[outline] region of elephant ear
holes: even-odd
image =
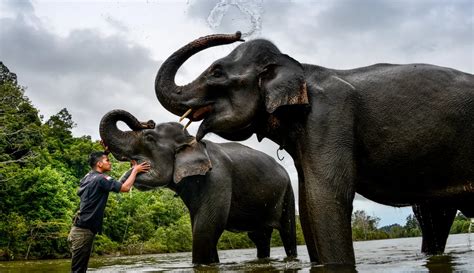
[[[306,85],[303,68],[301,64],[289,56],[284,54],[280,54],[276,63],[273,63],[266,66],[261,74],[260,73],[259,84],[260,88],[264,91],[266,108],[267,112],[271,114],[280,106],[289,105],[303,105],[308,104],[308,99]]]
[[[174,182],[178,183],[184,178],[190,176],[200,175],[204,175],[212,169],[212,165],[204,143],[197,142],[194,137],[191,142],[183,145],[178,148],[175,155],[174,176]]]

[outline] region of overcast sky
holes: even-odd
[[[103,114],[113,109],[124,109],[135,115],[138,119],[159,122],[177,121],[177,117],[167,112],[156,99],[153,86],[155,74],[163,60],[180,47],[201,36],[216,33],[233,33],[238,30],[245,34],[245,39],[266,38],[275,43],[281,51],[301,62],[341,69],[370,65],[376,63],[428,63],[450,67],[470,73],[474,73],[474,1],[470,0],[385,0],[269,1],[245,1],[241,0],[177,1],[150,0],[146,1],[92,1],[0,0],[0,60],[13,72],[17,74],[19,83],[27,88],[26,94],[46,120],[64,108],[68,109],[77,125],[73,132],[76,136],[89,135],[98,140],[98,124]],[[191,58],[178,73],[177,80],[180,84],[190,81],[215,60],[228,54],[238,44],[234,44],[206,50]],[[396,223],[404,224],[411,208],[395,208],[379,205],[358,196],[355,201],[355,209],[365,209],[369,215],[381,218],[380,226]],[[254,137],[243,143],[276,157],[277,146],[267,139],[260,143]],[[290,156],[284,152],[279,152],[286,157],[281,163],[289,172],[297,193],[296,173]],[[197,122],[188,130],[194,135],[199,127]],[[225,141],[211,134],[206,139],[220,142]]]

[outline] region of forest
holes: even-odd
[[[42,259],[53,258],[69,258],[70,254],[66,239],[71,225],[72,218],[78,208],[79,198],[76,193],[80,180],[90,169],[87,163],[88,155],[93,151],[103,149],[98,140],[94,140],[89,136],[74,136],[71,130],[76,126],[71,115],[65,107],[46,121],[25,94],[26,87],[21,86],[17,81],[17,76],[0,61],[0,260]],[[93,255],[120,255],[190,251],[192,242],[190,218],[187,209],[179,198],[175,197],[171,190],[164,188],[158,190],[142,192],[134,190],[127,194],[111,194],[106,208],[103,231],[95,239]],[[378,227],[380,219],[359,210],[352,214],[353,240],[367,240],[421,236],[417,220],[410,214],[404,226],[396,224],[390,226]],[[245,233],[237,233],[225,232],[219,242],[219,249],[250,248],[254,246]],[[450,233],[463,233],[468,231],[470,220],[458,213]],[[117,178],[129,168],[129,164],[120,162],[112,158],[113,169],[110,175]],[[272,246],[282,246],[277,231],[272,234]],[[297,237],[299,245],[305,243],[298,220]]]

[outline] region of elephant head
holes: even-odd
[[[227,56],[216,61],[191,83],[180,87],[175,84],[175,75],[179,67],[190,57],[194,54],[209,47],[240,41],[240,31],[233,35],[212,35],[200,38],[183,47],[171,55],[162,65],[157,74],[155,82],[155,92],[160,102],[168,111],[181,116],[186,112],[188,118],[192,121],[203,120],[196,136],[199,141],[207,132],[213,132],[227,139],[234,140],[243,140],[251,136],[255,131],[258,119],[272,114],[284,106],[293,105],[308,105],[308,100],[303,68],[301,64],[287,55],[281,53],[276,46],[266,40],[259,39],[246,42],[238,46]]]
[[[100,123],[100,135],[102,140],[109,150],[118,160],[122,161],[135,160],[139,162],[148,161],[151,166],[150,171],[146,173],[142,173],[138,175],[134,184],[138,189],[145,190],[163,186],[168,186],[173,187],[173,183],[179,183],[184,177],[196,175],[205,175],[211,168],[211,163],[204,144],[199,142],[185,130],[181,124],[177,123],[165,123],[155,126],[154,122],[150,120],[146,123],[140,122],[131,114],[122,110],[113,110],[104,115]],[[117,126],[117,121],[124,121],[133,131],[122,131]],[[128,177],[128,172],[124,177]]]

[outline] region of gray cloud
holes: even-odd
[[[29,25],[23,17],[19,16],[13,19],[0,19],[2,26],[0,33],[1,37],[7,37],[0,45],[2,54],[25,70],[40,71],[53,75],[63,74],[100,74],[119,79],[133,77],[137,73],[129,73],[149,68],[153,63],[150,59],[150,52],[142,46],[131,44],[125,38],[116,35],[104,37],[99,33],[90,29],[74,30],[65,38],[56,35],[41,27]]]
[[[117,30],[121,32],[128,32],[129,30],[129,28],[121,21],[109,15],[110,16],[105,16],[104,20],[112,27]]]
[[[25,1],[19,0],[21,1],[15,0],[3,0],[4,9],[5,8],[7,8],[12,10],[13,11],[20,13],[30,14],[34,14],[34,8],[33,4],[29,1]]]
[[[401,1],[338,1],[324,2],[320,5],[299,5],[293,8],[288,16],[293,17],[303,14],[307,15],[306,20],[294,20],[283,35],[270,32],[269,35],[277,37],[283,49],[297,54],[297,58],[304,62],[339,68],[349,68],[381,62],[403,63],[418,62],[432,63],[456,68],[472,73],[474,69],[472,49],[474,45],[473,30],[473,3],[469,1]]]
[[[415,1],[401,0],[393,1],[363,0],[357,1],[341,0],[325,1],[262,1],[262,29],[261,36],[274,42],[284,52],[303,62],[338,68],[351,68],[381,62],[403,63],[422,62],[452,67],[472,73],[474,69],[474,28],[474,3],[469,0],[450,1],[446,0],[439,1],[429,0]],[[189,16],[205,20],[214,6],[221,1],[209,0],[207,1],[196,1],[189,6]],[[236,18],[246,18],[234,7],[225,15],[221,24],[214,32],[234,32],[239,24],[235,24]]]
[[[41,24],[32,24],[25,15],[21,14],[13,18],[0,18],[0,40],[0,53],[5,64],[18,75],[19,83],[28,87],[26,93],[46,118],[65,107],[69,110],[78,126],[74,129],[75,133],[81,135],[85,134],[91,135],[94,139],[98,139],[98,124],[102,115],[108,111],[117,108],[127,109],[134,114],[147,120],[154,119],[158,122],[171,117],[159,104],[155,98],[153,90],[154,74],[159,66],[159,62],[152,60],[149,50],[140,45],[134,43],[119,35],[106,36],[92,29],[79,29],[71,31],[65,38],[46,30]]]

